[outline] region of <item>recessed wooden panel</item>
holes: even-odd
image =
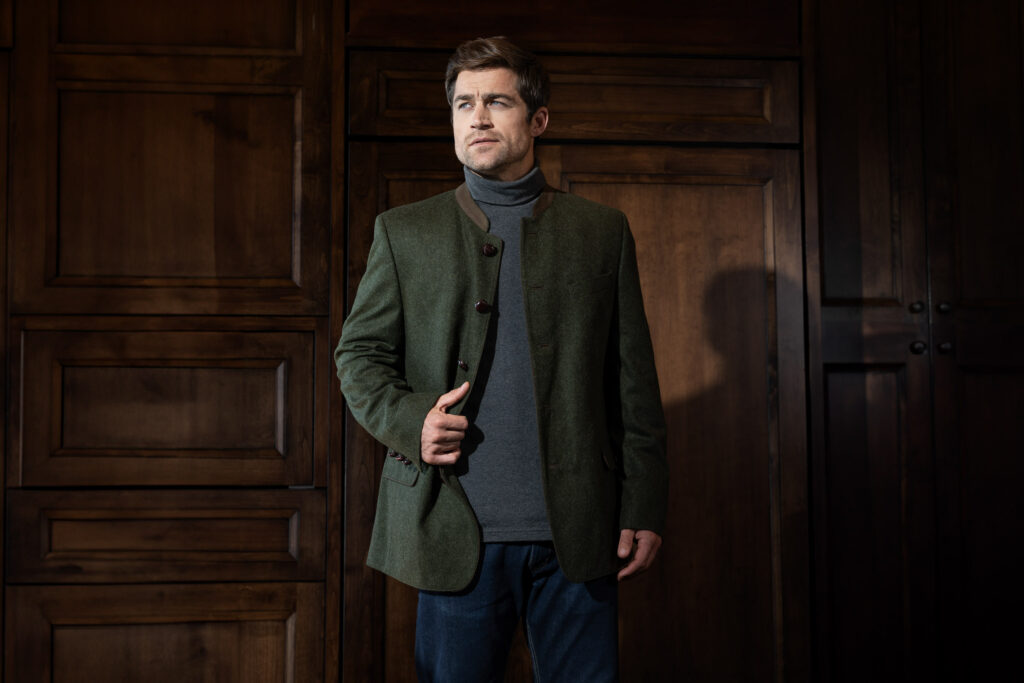
[[[261,363],[250,363],[237,367],[132,367],[63,365],[61,378],[62,414],[61,447],[74,450],[117,449],[167,450],[191,448],[217,450],[243,449],[285,452],[285,439],[282,400],[287,379],[286,362],[274,359]],[[227,421],[222,408],[233,404],[239,410]],[[188,424],[188,431],[168,431],[167,425]]]
[[[275,13],[255,15],[265,3],[231,7],[207,2],[189,18],[188,9],[166,1],[158,7],[106,0],[99,5],[99,20],[86,2],[65,2],[66,17],[48,3],[28,3],[18,12],[12,125],[19,131],[10,154],[16,178],[11,216],[11,251],[18,254],[11,274],[13,309],[32,314],[326,314],[328,293],[329,164],[327,155],[329,100],[328,60],[321,29],[297,51],[255,49],[251,56],[230,45],[234,34],[216,27],[231,24],[247,35],[260,36],[264,20],[276,25]],[[56,44],[52,40],[59,29],[82,31],[75,39],[119,39],[114,34],[91,38],[85,34],[104,25],[102,16],[123,9],[126,23],[110,30],[131,35],[139,22],[171,32],[193,28],[201,34],[222,35],[227,47],[167,49],[134,45]],[[308,36],[324,9],[322,0],[277,3],[273,6],[296,16],[282,30]],[[173,12],[175,21],[159,18]]]
[[[960,593],[958,604],[952,605],[945,628],[961,636],[956,653],[966,666],[998,678],[1001,663],[1009,663],[1007,648],[1012,648],[1022,634],[1020,625],[1007,626],[1008,613],[1018,613],[1024,606],[1024,587],[1021,582],[1024,554],[1020,541],[1024,526],[1024,507],[1020,490],[1024,477],[1024,428],[1020,424],[1024,408],[1024,363],[995,372],[993,367],[961,367],[956,403],[959,410],[958,458],[956,474],[960,505],[957,531],[961,542],[958,566]]]
[[[192,491],[38,491],[12,490],[8,492],[9,525],[8,532],[13,551],[6,575],[10,583],[45,583],[152,582],[182,580],[308,580],[323,579],[325,504],[323,490],[283,491],[220,491],[215,493]]]
[[[285,284],[294,279],[297,204],[295,174],[300,167],[296,152],[296,100],[292,93],[260,94],[64,91],[60,95],[59,220],[55,246],[58,256],[55,283],[66,284],[64,278],[85,278],[85,284],[115,278],[122,284],[146,284],[152,279],[203,279],[221,282],[235,278],[276,279]]]
[[[927,78],[925,117],[928,168],[929,248],[934,308],[933,337],[940,353],[934,359],[934,397],[938,506],[938,661],[948,680],[994,680],[1016,665],[1016,648],[1023,632],[1016,617],[1024,607],[1024,553],[1019,539],[1024,538],[1024,509],[1022,505],[1024,434],[1024,258],[1022,183],[1024,178],[1020,108],[1024,105],[1021,5],[1013,0],[978,3],[944,2],[925,14],[924,43],[936,58],[924,60]]]
[[[392,0],[352,0],[348,5],[349,39],[365,44],[454,46],[468,38],[502,34],[527,43],[552,43],[564,46],[586,44],[596,51],[631,45],[647,51],[710,52],[733,54],[795,54],[799,49],[799,3],[794,0],[759,1],[727,0],[711,3],[694,0],[639,0],[626,4],[605,0],[564,0],[556,4],[540,0],[526,0],[481,11],[468,11],[465,5],[438,0],[427,0],[411,4]]]
[[[798,142],[797,62],[784,61],[717,60],[543,56],[552,81],[551,118],[545,138],[608,139],[621,140]],[[350,56],[350,129],[353,134],[378,135],[451,135],[451,124],[443,89],[444,71],[449,52],[377,52],[355,50]]]
[[[905,459],[904,415],[901,406],[905,404],[906,380],[899,368],[846,368],[841,367],[826,368],[827,510],[831,620],[831,681],[888,680],[899,677],[903,667],[903,573]]]
[[[562,187],[584,197],[621,208],[629,217],[637,242],[637,254],[668,426],[672,476],[667,535],[671,543],[701,556],[701,563],[677,562],[680,558],[666,552],[645,588],[664,606],[685,604],[686,596],[700,595],[716,606],[713,620],[700,610],[683,610],[673,616],[679,643],[685,643],[675,661],[684,679],[716,677],[752,680],[765,677],[772,668],[773,594],[769,472],[774,448],[769,437],[775,420],[765,368],[776,365],[765,334],[774,324],[771,284],[765,270],[766,228],[770,238],[771,222],[763,179],[707,176],[629,176],[569,173],[563,168]],[[649,616],[635,612],[627,598],[621,609],[628,638],[633,639]],[[721,658],[718,644],[729,641],[744,652],[743,658]],[[629,671],[638,664],[629,648],[621,654]],[[740,418],[745,422],[742,431],[734,427]]]
[[[818,91],[817,111],[820,202],[821,285],[824,304],[844,301],[900,303],[905,297],[923,297],[926,291],[918,276],[923,275],[925,245],[921,215],[920,194],[914,191],[920,184],[920,121],[915,114],[919,89],[917,41],[913,25],[905,25],[895,4],[880,0],[860,3],[822,3],[819,13],[818,73],[823,85]]]
[[[100,680],[175,683],[182,681],[245,681],[276,683],[323,681],[322,585],[309,583],[264,583],[256,584],[145,585],[12,587],[7,589],[6,622],[9,629],[5,649],[5,674],[8,681],[53,681],[63,683],[89,683]]]
[[[160,0],[141,3],[130,0],[59,0],[57,7],[59,42],[110,45],[183,46],[198,46],[224,48],[293,49],[297,46],[298,0],[231,0],[212,3],[202,0]]]
[[[633,233],[667,421],[670,499],[664,547],[651,571],[620,589],[620,659],[624,679],[763,680],[776,676],[780,665],[797,677],[805,670],[809,645],[800,615],[807,610],[805,526],[799,521],[806,516],[802,356],[802,282],[796,156],[788,152],[573,146],[541,148],[541,163],[553,185],[625,211]]]
[[[13,0],[0,0],[0,47],[9,48],[13,45]],[[4,68],[6,71],[6,64]]]
[[[317,345],[314,331],[160,331],[23,329],[15,333],[19,403],[13,409],[18,428],[8,469],[12,485],[281,485],[311,484],[314,466],[314,394]]]
[[[1024,172],[1024,132],[1021,125],[1021,112],[1024,107],[1024,62],[1020,53],[1024,36],[1019,3],[1004,1],[979,4],[949,3],[952,69],[947,84],[953,136],[951,141],[956,172],[952,198],[943,198],[952,209],[953,232],[956,248],[956,299],[968,305],[986,305],[997,302],[1012,303],[1019,311],[1024,302],[1024,205],[1024,197],[1020,190]]]

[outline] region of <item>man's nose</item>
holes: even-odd
[[[474,109],[472,124],[474,128],[480,128],[484,129],[492,127],[489,117],[489,112],[486,106],[479,106]]]

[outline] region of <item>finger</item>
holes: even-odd
[[[627,578],[636,574],[643,569],[638,558],[634,557],[629,563],[618,572],[617,577],[617,581],[622,581]]]
[[[445,412],[448,408],[464,398],[467,394],[469,390],[469,382],[467,381],[458,387],[440,396],[434,406],[441,412]]]
[[[620,533],[620,537],[617,550],[617,554],[619,558],[624,559],[628,558],[633,552],[633,545],[635,538],[635,531],[630,529],[623,529]]]
[[[465,436],[467,424],[439,424],[429,423],[424,426],[422,442],[427,443],[432,443],[442,441],[461,441]]]
[[[452,452],[460,448],[462,439],[455,437],[443,437],[424,440],[421,451],[432,453],[447,453]]]
[[[641,570],[644,570],[651,566],[657,553],[660,543],[657,539],[658,537],[640,531],[637,535],[637,543],[635,557],[641,566]]]
[[[428,452],[424,452],[421,457],[422,457],[423,461],[430,465],[451,465],[456,463],[461,455],[461,450],[457,450],[450,453],[443,453],[429,454]]]
[[[631,530],[622,530],[620,534],[620,541],[618,550],[619,556],[625,559],[630,554],[623,555],[626,541],[630,543],[628,550],[634,554],[628,564],[621,569],[617,576],[619,581],[640,573],[649,568],[654,561],[661,544],[661,536],[653,532],[645,530],[637,531]],[[635,541],[635,547],[631,544]]]
[[[468,426],[468,420],[465,416],[449,414],[435,411],[429,415],[425,420],[425,424],[428,429],[432,429],[440,431],[453,431],[464,432]]]

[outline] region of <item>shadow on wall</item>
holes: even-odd
[[[690,335],[697,347],[656,341],[656,354],[673,368],[671,381],[683,382],[687,387],[662,385],[663,396],[683,396],[665,402],[670,483],[668,517],[662,554],[647,575],[622,586],[620,601],[623,628],[622,671],[631,677],[647,675],[656,678],[670,672],[687,680],[765,680],[772,672],[775,625],[772,612],[772,548],[771,491],[775,484],[772,467],[777,409],[776,284],[761,268],[735,268],[710,274],[703,285],[701,316],[691,324],[701,326],[700,334]]]

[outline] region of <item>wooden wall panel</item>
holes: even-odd
[[[1024,229],[1024,200],[1019,187],[1024,174],[1024,129],[1021,125],[1021,112],[1024,107],[1024,57],[1022,53],[1022,7],[1011,0],[992,0],[982,3],[950,2],[950,70],[947,88],[952,138],[949,142],[957,174],[950,198],[952,238],[955,248],[955,288],[951,293],[958,306],[988,306],[998,302],[1020,310],[1024,295]],[[987,130],[997,134],[978,135]]]
[[[7,588],[7,640],[5,650],[5,679],[12,683],[39,681],[84,682],[102,680],[171,682],[190,681],[315,682],[323,681],[322,585],[306,583],[263,583],[255,584],[177,584],[86,586],[19,586]]]
[[[51,327],[36,319],[19,319],[11,340],[18,363],[12,377],[19,401],[12,408],[11,454],[8,461],[9,484],[22,486],[99,485],[311,485],[326,461],[322,438],[316,439],[316,373],[322,369],[315,356],[328,352],[321,327],[307,321],[303,330],[279,331],[220,329],[147,329],[145,325],[124,321],[119,329],[64,329],[58,320]]]
[[[1024,554],[1020,541],[1024,528],[1024,506],[1020,492],[1024,477],[1024,427],[1020,426],[1024,401],[1024,354],[1018,352],[1015,358],[993,358],[988,362],[974,363],[951,359],[942,363],[938,387],[952,390],[941,405],[939,434],[942,441],[939,489],[947,494],[940,517],[942,540],[939,574],[943,604],[941,630],[944,648],[941,660],[947,667],[948,681],[999,678],[1012,661],[1012,646],[1024,633],[1024,629],[1009,617],[1024,608],[1024,589],[1021,585]]]
[[[331,218],[331,9],[329,0],[146,0],[53,0],[17,3],[0,0],[0,48],[13,46],[9,89],[7,54],[2,52],[2,173],[12,170],[10,211],[3,205],[5,306],[9,300],[18,317],[2,311],[8,421],[4,478],[5,655],[6,680],[319,681],[332,672],[325,645],[339,649],[337,609],[341,588],[337,571],[327,577],[329,490],[329,273]],[[13,141],[7,155],[8,108]]]
[[[815,681],[926,680],[934,675],[935,592],[934,463],[932,456],[928,257],[923,200],[920,13],[923,5],[915,0],[895,2],[816,3],[814,76],[817,84],[814,105],[817,178],[808,180],[808,187],[817,187],[818,224],[808,243],[808,265],[821,267],[809,276],[808,309],[812,322],[811,402],[816,438],[811,467],[814,509]]]
[[[818,112],[820,129],[829,132],[819,136],[821,223],[822,293],[823,303],[865,302],[897,304],[909,297],[924,298],[923,286],[914,277],[923,271],[924,242],[918,219],[920,207],[906,202],[921,200],[907,184],[921,181],[908,171],[920,166],[918,132],[913,128],[903,127],[895,112],[913,103],[914,83],[906,78],[916,63],[908,41],[894,28],[897,5],[879,0],[863,3],[831,3],[821,9],[818,69],[822,80],[831,86],[819,89]]]
[[[300,106],[295,92],[219,92],[115,91],[109,86],[103,91],[82,88],[59,91],[60,140],[59,159],[58,227],[53,246],[59,256],[50,281],[56,286],[148,285],[189,286],[199,279],[213,286],[290,286],[301,279],[292,245],[300,243],[298,176],[302,166],[294,121]]]
[[[9,48],[13,46],[13,0],[0,0],[0,48]]]
[[[223,0],[215,5],[203,0],[183,0],[140,4],[129,0],[57,0],[58,25],[56,35],[59,44],[79,44],[109,47],[118,45],[171,47],[179,46],[226,49],[296,50],[299,46],[300,0]]]
[[[822,533],[830,539],[827,583],[832,620],[828,623],[831,670],[825,674],[830,681],[892,680],[904,667],[903,607],[907,577],[904,568],[904,469],[907,456],[904,432],[907,380],[902,367],[863,367],[838,365],[825,367],[825,415],[828,450],[823,459],[827,478],[825,529]]]
[[[796,61],[704,60],[697,59],[543,55],[552,81],[552,114],[545,138],[683,141],[795,142],[799,140],[797,105],[797,65]],[[451,127],[442,87],[449,51],[422,53],[413,64],[406,53],[354,49],[350,56],[350,132],[354,135],[422,135],[451,136]]]
[[[325,501],[324,491],[139,491],[135,490],[65,491],[12,490],[8,494],[10,543],[13,549],[6,579],[13,583],[121,583],[190,580],[198,581],[239,580],[323,580]]]
[[[669,432],[670,498],[665,543],[658,561],[646,575],[620,587],[620,669],[625,680],[779,680],[784,670],[797,679],[806,674],[809,659],[808,638],[801,616],[808,610],[806,552],[801,540],[806,532],[805,466],[800,241],[796,154],[758,150],[739,151],[583,146],[543,147],[540,161],[552,185],[625,211],[633,231]]]
[[[586,45],[593,52],[603,52],[630,49],[663,52],[667,51],[765,55],[796,54],[799,50],[799,19],[800,3],[796,0],[781,0],[773,2],[746,2],[742,0],[727,0],[711,3],[694,0],[641,0],[626,4],[605,0],[564,0],[557,4],[539,0],[529,0],[481,11],[469,11],[465,5],[438,0],[428,0],[410,4],[367,0],[352,0],[348,5],[349,43],[381,45],[409,45],[453,48],[461,41],[478,36],[506,35],[519,42]]]
[[[938,3],[926,16],[925,44],[932,59],[926,60],[926,151],[928,164],[929,252],[932,273],[934,365],[938,509],[939,665],[949,681],[998,678],[1014,661],[1015,644],[1024,632],[1011,616],[1024,611],[1024,556],[1019,539],[1024,536],[1024,505],[1020,504],[1024,475],[1020,453],[1024,452],[1024,316],[1024,233],[1024,204],[1019,189],[1024,181],[1024,158],[1020,111],[1024,103],[1024,35],[1021,3],[1010,0],[971,3],[950,1]]]
[[[0,165],[0,356],[3,360],[0,370],[0,380],[4,389],[0,396],[0,408],[8,416],[9,373],[7,360],[9,351],[7,330],[8,326],[8,191],[8,127],[10,55],[4,49],[0,54],[0,157],[3,161]],[[6,542],[6,469],[4,465],[0,470],[0,552],[0,568],[5,567],[7,561]],[[12,17],[12,3],[0,0],[0,46],[8,46],[10,38],[10,21]],[[0,422],[0,442],[3,446],[6,466],[7,418]],[[3,610],[3,597],[0,595],[0,610]]]
[[[18,14],[13,120],[18,133],[12,154],[17,201],[12,207],[12,249],[19,255],[12,273],[14,309],[22,313],[240,314],[245,313],[303,315],[327,313],[328,175],[328,80],[322,2],[263,2],[257,7],[205,5],[189,17],[177,3],[149,3],[143,13],[130,3],[107,0],[96,8],[68,0],[48,11],[45,3],[27,4]],[[108,26],[101,18],[123,11],[123,16]],[[218,36],[224,47],[208,45]]]

